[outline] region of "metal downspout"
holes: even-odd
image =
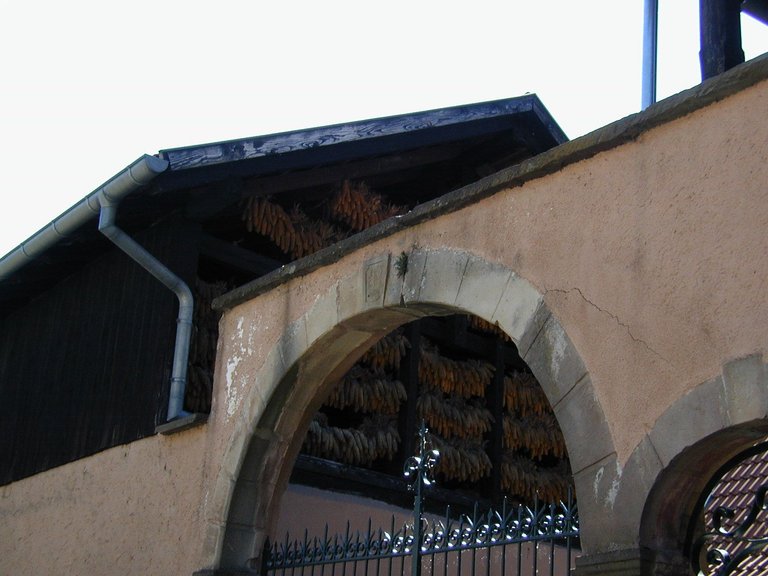
[[[193,420],[185,423],[191,425],[196,420],[195,415],[184,411],[183,406],[187,377],[187,368],[191,338],[194,303],[192,292],[185,282],[178,277],[115,224],[118,203],[110,199],[108,195],[104,194],[99,198],[101,208],[98,229],[125,253],[167,287],[175,293],[179,303],[175,344],[167,418],[169,422],[180,419]],[[169,431],[162,427],[161,431]],[[178,425],[172,428],[179,429]]]
[[[179,431],[205,419],[205,414],[189,414],[183,411],[183,401],[185,392],[193,307],[192,293],[185,284],[125,233],[114,225],[116,209],[122,199],[146,185],[168,168],[168,161],[149,155],[143,155],[24,242],[0,259],[0,280],[7,278],[29,263],[34,261],[47,250],[82,226],[99,216],[99,228],[108,238],[162,282],[177,295],[180,305],[167,418],[170,422],[156,427],[159,433],[169,433]]]

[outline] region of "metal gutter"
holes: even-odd
[[[149,155],[143,155],[71,208],[55,219],[0,260],[0,280],[7,278],[27,264],[35,260],[52,246],[95,218],[99,216],[99,230],[118,247],[175,293],[179,301],[179,311],[167,419],[167,423],[157,427],[157,432],[166,433],[178,431],[193,425],[204,419],[205,415],[187,413],[183,409],[188,358],[192,328],[193,296],[188,286],[142,247],[115,225],[117,206],[121,200],[151,182],[154,178],[168,169],[169,163],[165,160]]]
[[[141,187],[149,183],[158,175],[167,169],[168,162],[153,156],[143,155],[108,181],[58,217],[0,259],[0,280],[5,279],[30,262],[35,260],[49,248],[78,229],[92,219],[96,218],[100,211],[100,197],[104,197],[113,202],[117,202]]]

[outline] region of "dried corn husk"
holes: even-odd
[[[476,400],[469,400],[459,397],[453,397],[445,398],[441,392],[430,390],[421,394],[417,400],[417,414],[424,419],[429,427],[444,438],[471,438],[480,441],[486,432],[490,431],[493,420],[491,412]]]
[[[474,396],[481,397],[492,380],[494,372],[493,366],[489,363],[473,359],[462,361],[455,360],[442,356],[437,352],[424,349],[421,355],[419,366],[419,376],[420,382],[430,388],[438,389],[449,395],[456,395],[466,398]]]
[[[460,440],[456,439],[448,440],[442,438],[438,435],[432,434],[431,439],[434,447],[441,453],[436,470],[437,475],[445,479],[463,482],[476,482],[490,475],[492,467],[491,461],[480,442],[473,440]]]
[[[404,386],[400,381],[388,378],[383,372],[371,370],[357,364],[345,375],[332,391],[325,405],[340,409],[350,408],[358,412],[374,412],[386,414],[396,414],[400,408],[401,403],[406,400],[407,394]]]
[[[540,415],[552,412],[551,407],[547,398],[538,382],[532,374],[528,373],[515,371],[510,375],[504,377],[504,407],[508,410],[517,412],[522,418],[533,414]]]
[[[396,425],[390,421],[383,427],[378,423],[364,422],[360,429],[329,426],[322,416],[314,419],[311,423],[303,445],[303,452],[310,455],[353,465],[364,466],[370,465],[377,460],[384,459],[392,460],[396,454],[399,446],[400,440]]]
[[[331,200],[329,206],[331,217],[344,223],[356,232],[364,230],[390,217],[404,212],[403,208],[387,204],[383,200],[382,196],[369,190],[368,186],[363,182],[352,182],[345,180],[342,184],[340,189]]]
[[[396,331],[389,334],[374,344],[361,358],[361,362],[365,363],[375,370],[398,370],[401,362],[410,346],[408,339],[402,333],[402,331]]]
[[[539,460],[548,455],[558,458],[565,458],[567,451],[562,433],[553,414],[544,414],[544,415],[522,418],[516,418],[510,415],[505,415],[503,423],[503,447],[515,450],[526,449],[533,459]]]

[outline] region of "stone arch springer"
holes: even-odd
[[[639,538],[640,550],[645,555],[644,562],[654,574],[664,570],[687,568],[688,559],[681,555],[688,542],[691,515],[713,475],[733,457],[768,437],[768,370],[760,352],[724,362],[720,374],[700,384],[672,404],[656,422],[653,428],[633,452],[629,462],[634,466],[634,489],[642,498]]]
[[[423,249],[415,247],[408,252],[379,254],[370,258],[323,293],[303,315],[288,325],[254,378],[261,384],[249,387],[227,447],[211,498],[207,501],[204,551],[207,573],[247,569],[269,531],[269,525],[302,439],[293,432],[305,429],[333,381],[342,375],[375,341],[398,326],[425,316],[470,313],[497,324],[510,336],[547,395],[565,438],[579,501],[593,493],[595,465],[616,457],[612,437],[585,365],[557,318],[551,313],[540,291],[511,269],[467,252],[449,249]],[[588,535],[592,515],[589,506],[580,508],[582,523]]]
[[[605,513],[596,515],[598,523],[594,528],[610,535],[580,567],[582,575],[597,574],[612,565],[633,571],[626,573],[659,574],[688,573],[687,559],[681,555],[694,506],[714,473],[737,453],[768,437],[768,371],[761,354],[757,353],[725,362],[718,375],[697,385],[667,408],[633,451],[623,467],[611,461],[599,482],[616,487],[606,493],[612,498],[594,504]]]

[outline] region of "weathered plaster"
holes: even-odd
[[[0,488],[0,574],[47,574],[51,573],[144,575],[149,574],[190,574],[200,566],[200,544],[205,526],[202,515],[204,504],[200,496],[207,479],[201,472],[206,455],[204,450],[205,428],[199,427],[171,436],[157,436],[112,449]]]

